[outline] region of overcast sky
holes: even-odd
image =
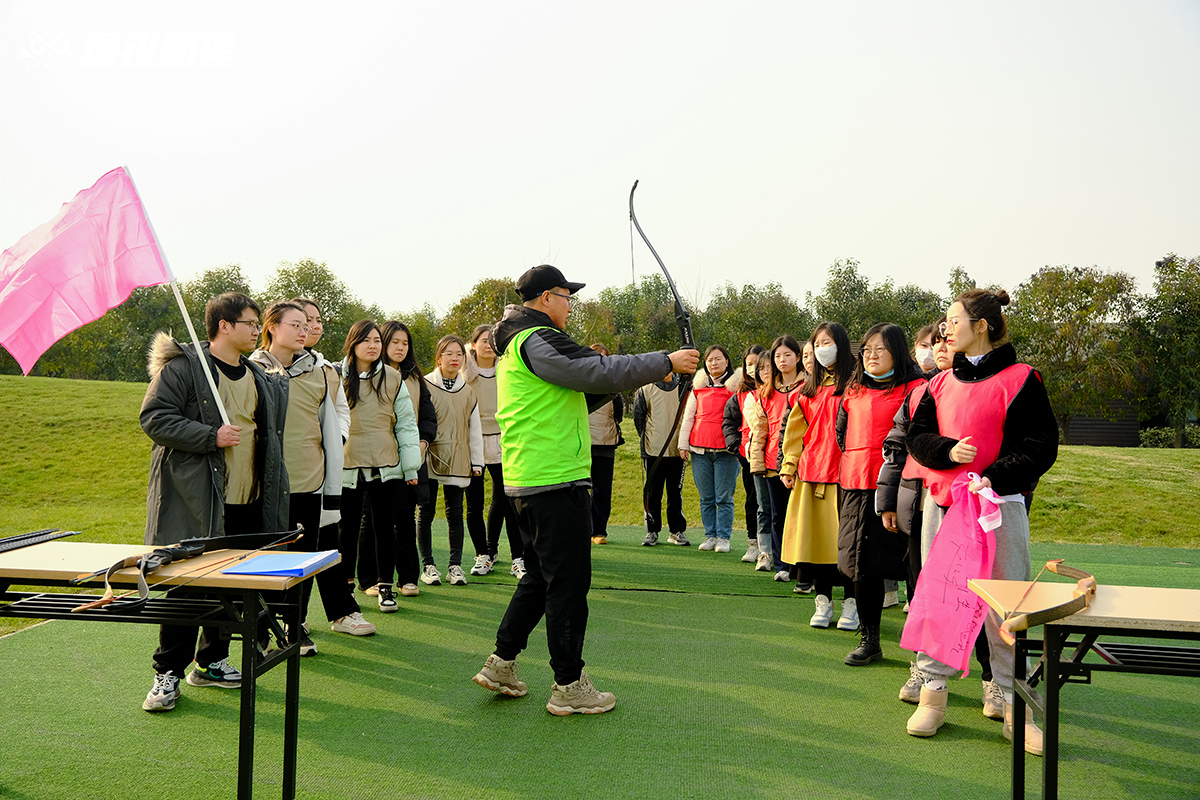
[[[837,258],[856,258],[867,277],[944,291],[949,269],[960,264],[978,281],[1013,288],[1042,266],[1066,264],[1130,272],[1148,292],[1155,260],[1167,252],[1200,256],[1200,2],[726,2],[392,2],[388,4],[0,2],[0,85],[6,114],[0,129],[0,247],[8,247],[113,166],[129,167],[175,273],[183,280],[226,263],[239,263],[259,289],[281,260],[326,261],[360,297],[396,312],[431,304],[443,312],[483,277],[512,276],[541,262],[555,263],[589,295],[631,279],[628,192],[636,178],[638,218],[687,298],[702,305],[719,285],[776,282],[798,300],[824,286],[826,267]],[[639,277],[658,269],[640,240],[634,249]]]

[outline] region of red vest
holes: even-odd
[[[834,385],[818,386],[817,395],[811,398],[798,393],[792,413],[802,413],[809,426],[803,437],[803,449],[797,465],[797,476],[800,480],[812,483],[838,483],[842,454],[836,442],[835,427],[837,410],[841,397],[834,396]]]
[[[740,427],[741,441],[739,449],[741,456],[745,459],[749,460],[748,448],[750,433],[750,429],[746,419],[746,404],[752,393],[749,391],[742,391],[737,394],[737,402],[742,415],[742,422]]]
[[[842,405],[846,412],[845,449],[841,463],[839,482],[844,489],[876,489],[879,473],[883,465],[883,442],[894,425],[894,416],[911,390],[925,380],[920,379],[886,390],[856,386],[847,390],[842,399]]]
[[[779,446],[783,431],[781,427],[784,414],[789,406],[789,399],[790,395],[776,390],[771,395],[769,399],[765,401],[759,400],[768,421],[768,434],[766,442],[765,461],[768,470],[778,470],[778,458]]]
[[[689,438],[689,444],[698,447],[724,450],[726,445],[722,428],[725,404],[732,395],[731,391],[722,385],[693,389],[696,405],[695,415]]]
[[[1019,363],[1008,367],[997,374],[976,382],[962,382],[949,369],[931,380],[929,389],[937,404],[938,431],[942,436],[958,440],[971,435],[970,443],[977,448],[976,459],[948,470],[928,470],[926,480],[936,503],[947,508],[951,501],[951,485],[958,475],[967,471],[979,473],[994,463],[999,454],[1008,409],[1034,369],[1028,365]]]
[[[925,468],[909,455],[906,460],[901,476],[902,479],[914,479],[921,478],[924,482]],[[915,413],[921,399],[924,395],[928,386],[928,382],[922,382],[912,390],[907,401],[910,423],[912,417]]]

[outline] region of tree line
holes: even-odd
[[[1009,335],[1021,358],[1041,371],[1065,437],[1069,437],[1071,418],[1078,416],[1112,417],[1112,403],[1123,400],[1137,406],[1141,422],[1175,429],[1177,446],[1184,446],[1184,427],[1200,409],[1200,261],[1169,254],[1156,262],[1153,292],[1140,296],[1130,275],[1091,267],[1046,266],[1010,292]],[[910,334],[939,317],[957,294],[976,285],[963,267],[951,269],[945,296],[912,284],[896,287],[890,279],[872,283],[852,258],[831,264],[823,290],[798,302],[775,283],[720,286],[703,309],[688,308],[697,342],[723,345],[736,357],[751,342],[767,346],[782,332],[803,340],[820,320],[841,321],[854,341],[878,321],[896,322]],[[312,298],[322,305],[325,332],[320,349],[336,360],[349,327],[359,318],[400,319],[410,328],[418,360],[428,370],[436,341],[447,332],[467,336],[476,325],[498,321],[506,305],[518,302],[511,278],[484,278],[441,316],[428,302],[419,309],[391,314],[354,296],[326,263],[308,259],[281,263],[262,291],[253,291],[239,264],[213,268],[179,287],[199,332],[206,298],[225,291],[241,291],[265,303],[297,296]],[[168,286],[137,289],[126,303],[62,339],[39,360],[32,375],[146,382],[146,354],[153,332],[164,329],[183,339],[186,330]],[[596,298],[580,302],[568,321],[568,333],[585,344],[600,342],[618,354],[678,347],[679,335],[671,292],[664,277],[654,273],[628,285],[603,289]],[[20,374],[10,355],[0,350],[0,374]]]

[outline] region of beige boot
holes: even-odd
[[[934,736],[943,724],[948,702],[948,689],[933,690],[923,685],[920,690],[919,705],[916,711],[910,717],[907,724],[907,732],[913,736],[926,738]]]
[[[1043,732],[1035,723],[1031,707],[1026,706],[1026,711],[1024,727],[1024,748],[1026,752],[1039,757],[1043,756]],[[1013,709],[1011,704],[1006,702],[1004,706],[1004,719],[1003,734],[1005,738],[1011,741],[1013,737]]]

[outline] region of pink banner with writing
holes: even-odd
[[[977,494],[969,490],[969,483],[980,479],[975,473],[963,473],[951,487],[952,502],[932,543],[931,549],[919,575],[915,600],[911,603],[901,640],[902,648],[922,652],[966,674],[974,644],[988,611],[987,604],[968,588],[967,580],[991,577],[995,551],[994,529],[999,526],[1001,498],[988,487]]]

